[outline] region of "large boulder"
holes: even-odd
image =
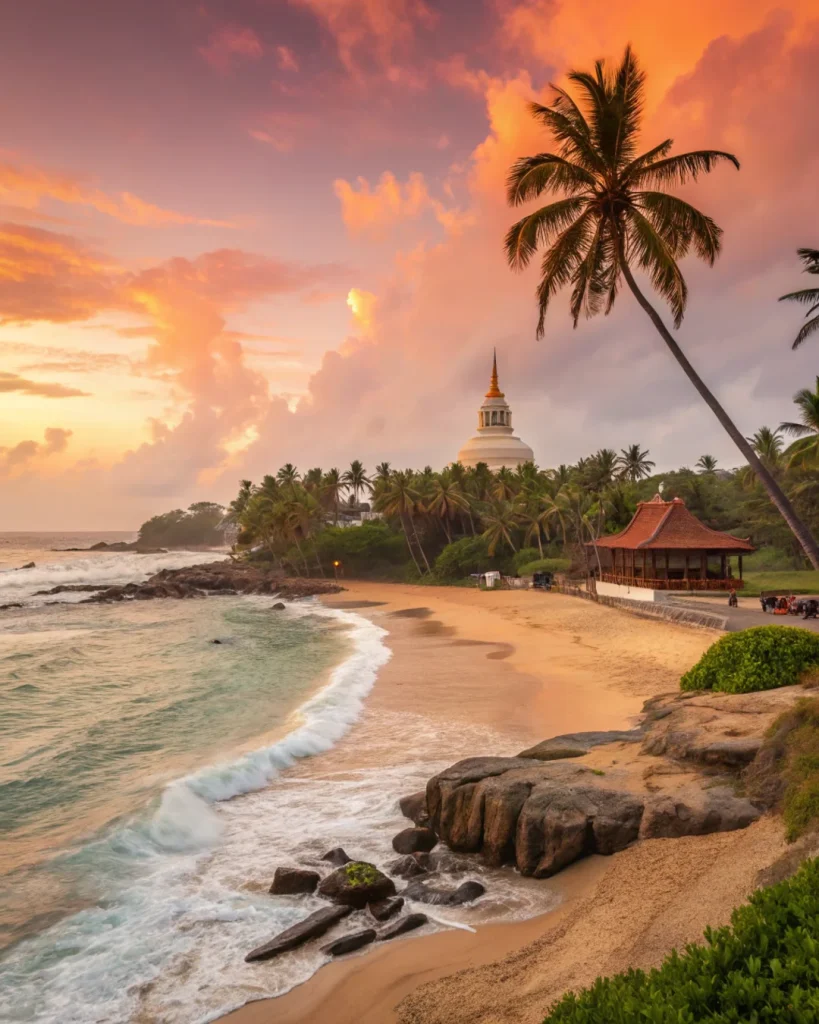
[[[406,879],[428,874],[426,863],[429,855],[423,854],[413,855],[405,855],[392,862],[388,867],[389,873],[394,876]]]
[[[366,862],[351,861],[333,872],[322,880],[318,887],[318,894],[337,903],[361,909],[371,902],[375,902],[394,896],[396,891],[394,881],[373,865]]]
[[[353,952],[373,942],[376,938],[377,934],[374,929],[364,929],[341,937],[320,948],[323,953],[336,957]]]
[[[312,893],[316,889],[321,877],[318,872],[296,868],[286,867],[278,867],[275,873],[273,882],[269,890],[271,894],[279,895],[306,894]]]
[[[346,906],[333,906],[320,909],[304,920],[280,933],[268,942],[252,950],[245,956],[245,962],[252,962],[270,959],[282,953],[298,947],[308,940],[323,935],[328,929],[348,915],[353,908]]]
[[[392,840],[393,849],[399,854],[413,854],[417,852],[425,853],[430,851],[438,844],[438,839],[434,831],[427,827],[415,827],[405,829],[398,833]]]
[[[376,921],[383,922],[394,916],[401,910],[405,902],[403,897],[399,896],[394,898],[377,901],[367,905],[367,910]]]
[[[674,792],[653,795],[647,799],[640,830],[640,838],[677,838],[682,836],[699,835],[743,829],[760,817],[761,813],[749,800],[736,796],[729,786],[706,788],[690,785]]]
[[[543,741],[521,752],[518,756],[522,758],[530,758],[546,761],[557,760],[583,756],[594,747],[617,742],[637,742],[644,737],[641,729],[626,731],[594,731],[560,735]]]

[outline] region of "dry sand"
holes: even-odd
[[[564,896],[558,910],[522,923],[485,925],[472,934],[457,930],[403,939],[325,966],[309,981],[281,998],[252,1003],[222,1019],[231,1024],[456,1024],[537,1024],[562,991],[590,983],[599,974],[658,963],[672,947],[699,939],[705,926],[725,923],[754,886],[757,872],[771,864],[785,849],[780,826],[769,818],[744,831],[703,837],[643,842],[611,858],[593,857],[542,883]],[[394,659],[382,670],[362,720],[326,758],[340,768],[367,763],[369,748],[384,758],[384,747],[367,742],[384,713],[419,714],[447,725],[483,726],[507,737],[509,754],[534,741],[568,731],[624,728],[633,722],[645,698],[677,688],[679,677],[720,634],[630,616],[625,612],[554,594],[351,583],[345,593],[325,603],[357,611],[387,628]],[[594,756],[617,759],[622,768],[637,752],[624,748]],[[451,760],[485,751],[453,748]]]

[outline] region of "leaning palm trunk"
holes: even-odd
[[[417,532],[412,516],[410,514],[410,521],[415,539],[417,545],[426,566],[427,572],[431,572],[431,568]]]
[[[409,527],[408,526],[406,513],[401,512],[400,516],[401,524],[410,553],[419,575],[422,575],[422,570],[414,551]]]
[[[622,262],[622,270],[630,289],[638,302],[651,320],[673,355],[695,388],[737,446],[768,494],[771,501],[783,517],[815,569],[819,569],[819,548],[810,531],[797,514],[788,498],[771,473],[695,370],[666,327],[661,317],[640,290],[625,259]]]

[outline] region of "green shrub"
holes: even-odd
[[[512,558],[512,564],[517,572],[521,566],[529,564],[534,561],[539,560],[541,556],[537,547],[525,547],[516,552]]]
[[[731,693],[744,693],[797,684],[803,673],[819,664],[819,635],[804,629],[774,625],[753,628],[724,636],[709,648],[694,667],[681,677],[682,690],[695,690],[708,689]]]
[[[462,538],[446,546],[438,556],[434,563],[434,573],[439,580],[455,580],[464,578],[473,573],[496,570],[506,573],[512,571],[511,559],[497,555],[489,557],[487,541],[481,536]]]
[[[571,565],[571,560],[567,558],[548,558],[538,559],[518,566],[519,575],[524,576],[531,575],[535,572],[550,572],[554,573],[567,572]]]
[[[729,927],[705,931],[705,945],[688,945],[683,953],[673,951],[659,968],[646,972],[633,969],[610,978],[598,978],[591,987],[579,993],[567,993],[550,1010],[543,1024],[740,1024],[812,1024],[819,1019],[819,859],[806,862],[795,876],[767,889],[757,890],[746,904],[734,910]]]
[[[364,521],[360,525],[341,527],[328,526],[317,535],[313,548],[328,574],[332,573],[332,561],[339,560],[342,564],[344,575],[350,577],[394,577],[391,567],[403,566],[411,559],[403,533],[396,532],[383,520]],[[313,550],[303,544],[309,566],[313,568],[315,561]]]

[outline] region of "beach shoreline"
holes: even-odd
[[[650,622],[566,596],[516,591],[483,592],[464,588],[438,588],[354,582],[342,594],[321,598],[324,605],[354,610],[387,629],[392,658],[379,675],[360,721],[326,757],[347,768],[368,759],[356,739],[370,717],[395,712],[492,729],[505,739],[504,753],[513,754],[532,742],[571,731],[622,729],[634,724],[645,699],[677,688],[679,677],[720,634],[665,622]],[[520,922],[480,924],[474,933],[450,930],[385,944],[321,967],[309,980],[277,998],[254,1001],[220,1019],[231,1024],[284,1024],[332,1018],[335,1024],[393,1022],[420,1024],[460,1020],[456,1002],[448,1012],[446,996],[454,977],[468,976],[476,991],[505,958],[512,960],[553,940],[572,947],[580,907],[586,917],[608,886],[608,902],[618,904],[617,889],[633,897],[634,889],[616,878],[643,874],[642,886],[656,889],[681,905],[709,870],[727,869],[743,845],[752,851],[741,859],[747,870],[733,872],[734,882],[721,882],[726,897],[713,903],[715,917],[687,913],[683,930],[668,929],[668,944],[660,931],[646,948],[655,959],[676,942],[697,939],[706,923],[719,924],[752,885],[756,870],[778,856],[781,837],[768,820],[742,832],[684,840],[697,851],[689,858],[701,868],[676,885],[672,864],[678,855],[664,840],[644,842],[611,858],[592,857],[536,885],[553,893],[558,907]],[[549,1001],[573,981],[584,984],[594,979],[579,972],[550,984],[546,970],[542,998],[547,999],[531,1019],[541,1019]],[[451,761],[488,752],[474,748],[452,751]],[[608,957],[613,970],[627,965],[629,960]],[[530,1020],[511,1014],[485,1020]],[[469,1019],[484,1019],[476,1005]],[[275,961],[255,969],[275,971]],[[504,988],[492,982],[495,996]]]

